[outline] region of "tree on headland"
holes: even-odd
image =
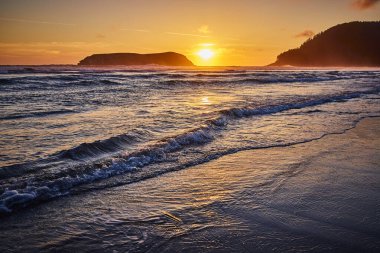
[[[277,58],[277,61],[270,65],[279,66],[283,65],[302,66],[380,66],[380,22],[359,22],[357,21],[338,25],[318,34],[304,42],[299,48],[289,50],[280,54]]]

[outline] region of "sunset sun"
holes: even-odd
[[[202,49],[198,51],[197,54],[200,57],[204,60],[207,60],[213,57],[215,53],[212,50],[208,49]]]

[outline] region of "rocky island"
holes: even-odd
[[[270,66],[283,66],[287,65],[298,66],[369,66],[371,67],[380,66],[380,22],[353,22],[336,25],[306,41],[298,48],[289,50],[278,55],[277,61]]]
[[[85,58],[80,61],[78,65],[144,65],[153,64],[167,66],[194,66],[194,64],[183,55],[178,53],[172,52],[165,52],[163,53],[144,54],[132,53],[121,53],[99,54],[94,54]]]

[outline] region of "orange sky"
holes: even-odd
[[[285,50],[299,46],[307,37],[340,23],[358,20],[380,20],[380,4],[378,0],[232,0],[115,0],[101,1],[97,0],[0,0],[0,64],[75,64],[84,57],[96,53],[127,52],[148,53],[173,51],[184,54],[197,65],[264,65],[274,62],[278,54]],[[215,54],[207,60],[201,58],[198,53],[201,49],[209,49]]]

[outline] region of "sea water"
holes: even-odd
[[[355,122],[364,117],[380,115],[379,97],[380,85],[380,72],[376,70],[368,71],[364,69],[286,69],[244,68],[170,69],[157,67],[133,68],[85,68],[73,66],[60,67],[2,67],[0,77],[0,151],[0,210],[6,213],[33,203],[65,195],[83,186],[88,189],[106,179],[108,183],[101,183],[103,187],[119,184],[118,177],[133,174],[133,179],[123,179],[121,183],[126,183],[199,164],[224,155],[242,150],[289,145],[318,138],[328,133],[339,132],[351,127]]]
[[[48,205],[51,200],[78,197],[98,190],[106,192],[117,186],[123,186],[153,178],[159,187],[160,176],[177,170],[184,174],[194,166],[204,165],[213,160],[244,151],[277,147],[286,147],[319,139],[329,134],[342,133],[351,128],[361,119],[380,115],[380,69],[333,68],[327,69],[305,68],[301,69],[289,68],[221,67],[209,68],[168,68],[153,66],[135,68],[123,67],[33,66],[3,66],[0,70],[0,215],[7,217],[21,212],[26,214],[37,205]]]

